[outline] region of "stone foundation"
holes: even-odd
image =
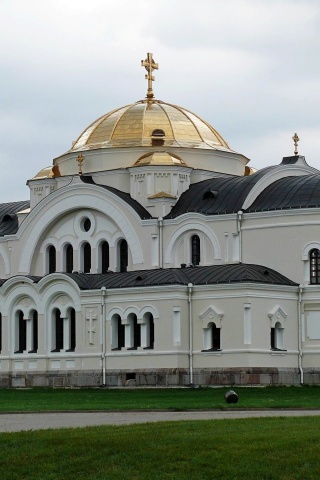
[[[204,386],[248,386],[259,385],[263,386],[274,385],[300,385],[300,374],[298,369],[256,368],[230,368],[216,370],[208,369],[194,370],[193,377],[193,384]],[[102,375],[100,370],[87,371],[31,372],[7,373],[0,374],[0,388],[30,388],[34,387],[63,388],[77,387],[81,388],[102,387]],[[188,369],[162,369],[160,370],[137,370],[133,371],[125,370],[107,371],[105,387],[175,387],[190,386],[190,378]],[[304,373],[304,383],[311,385],[320,385],[320,370],[306,369]]]

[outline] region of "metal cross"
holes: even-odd
[[[90,310],[89,314],[89,318],[85,319],[89,322],[88,334],[89,332],[89,342],[92,346],[94,344],[93,337],[93,333],[94,335],[95,331],[93,324],[93,321],[96,320],[96,316],[94,315],[92,310]]]
[[[77,163],[78,161],[78,165],[79,171],[78,169],[79,175],[82,175],[82,165],[85,159],[85,157],[81,154],[80,153],[76,159]]]
[[[155,78],[152,74],[153,70],[158,70],[158,64],[154,62],[152,53],[147,53],[147,57],[145,60],[141,60],[141,66],[144,66],[148,73],[148,74],[145,75],[145,79],[149,80],[148,81],[148,85],[147,98],[151,100],[154,96],[152,88],[152,83],[155,79]]]
[[[294,140],[294,144],[295,148],[294,153],[296,155],[298,155],[298,143],[300,139],[297,134],[296,132],[292,138]]]

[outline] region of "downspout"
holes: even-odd
[[[189,282],[188,287],[188,294],[189,316],[189,367],[190,385],[192,388],[193,384],[193,326],[192,305],[192,292],[193,284]]]
[[[102,386],[106,386],[106,331],[106,327],[105,302],[107,291],[105,286],[104,286],[102,287],[101,288],[101,316],[100,314],[101,322],[101,333],[102,337],[101,342],[101,350],[102,370]]]
[[[243,262],[242,261],[242,237],[241,224],[243,212],[242,210],[239,210],[237,214],[237,233],[239,236],[239,263]]]
[[[299,285],[298,309],[298,340],[299,358],[298,362],[300,373],[300,382],[303,386],[304,380],[304,374],[302,366],[302,320],[302,292],[303,288],[302,285]]]
[[[163,268],[163,217],[159,217],[158,219],[159,227],[159,268]]]

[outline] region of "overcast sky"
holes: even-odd
[[[259,168],[280,162],[282,158],[293,154],[293,135],[296,131],[300,137],[299,150],[310,165],[320,169],[319,141],[320,135],[320,0],[61,0],[0,0],[0,168],[0,203],[27,199],[29,195],[25,182],[42,168],[51,164],[53,159],[69,149],[73,140],[95,119],[113,109],[144,98],[146,93],[145,71],[139,64],[148,52],[153,52],[155,61],[159,63],[154,89],[156,98],[185,107],[208,121],[228,142],[230,147],[250,158],[250,165]]]

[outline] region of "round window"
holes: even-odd
[[[84,231],[87,232],[90,230],[91,226],[91,222],[89,218],[84,218],[81,223],[81,226]]]

